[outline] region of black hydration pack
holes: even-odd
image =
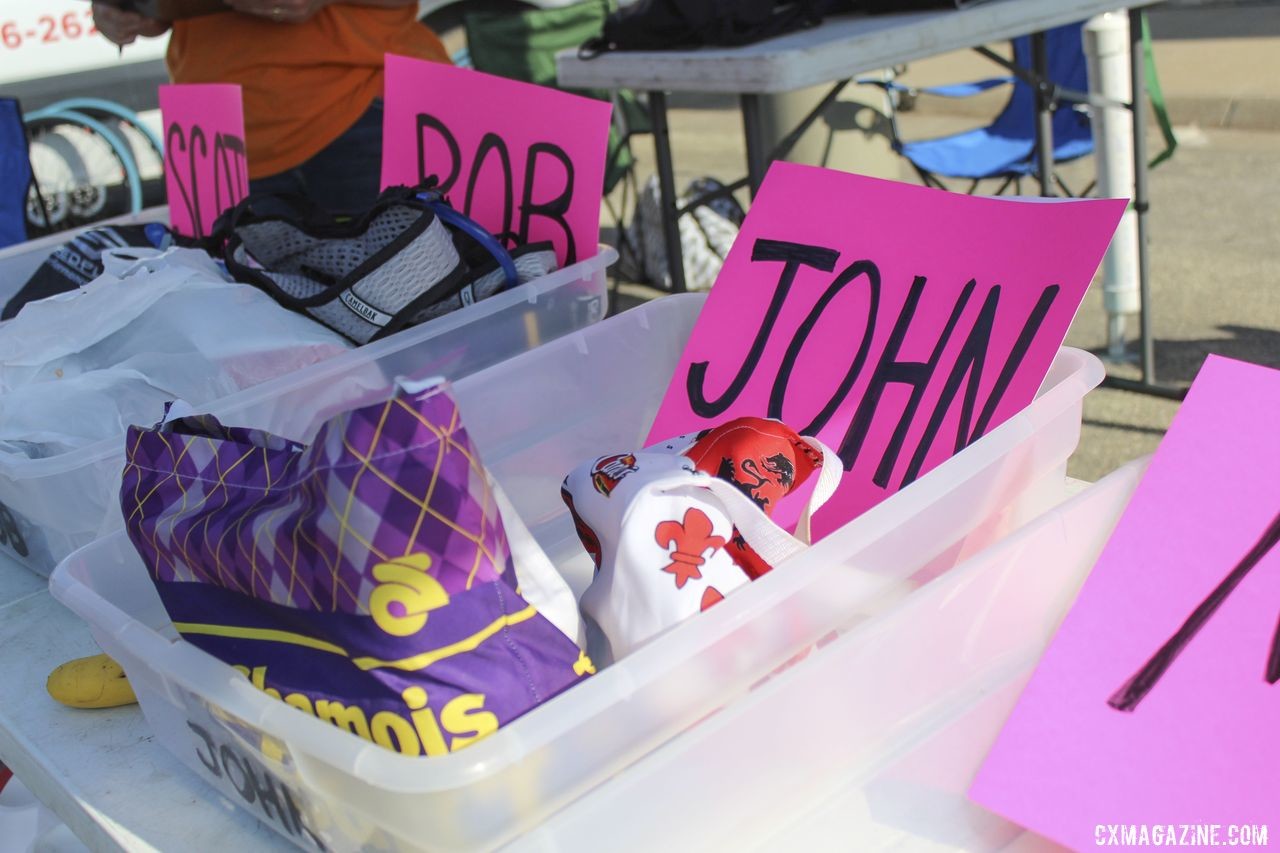
[[[824,15],[847,13],[879,14],[965,7],[985,0],[639,0],[608,15],[601,35],[581,45],[580,55],[586,59],[607,51],[650,51],[708,46],[732,47],[763,40],[821,23]]]
[[[645,51],[706,46],[736,46],[762,40],[820,23],[824,7],[831,6],[827,0],[640,0],[613,13],[606,19],[601,38],[588,41],[582,48],[582,55],[588,56],[611,50]]]

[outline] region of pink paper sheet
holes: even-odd
[[[797,431],[816,435],[844,457],[846,472],[838,492],[813,520],[815,536],[837,528],[955,453],[1011,416],[1034,399],[1126,206],[1123,200],[1036,202],[973,197],[778,161],[769,171],[686,346],[648,438],[650,443],[744,415],[780,417]]]
[[[159,86],[159,100],[164,131],[166,188],[172,227],[176,232],[193,237],[206,236],[218,214],[239,202],[248,192],[248,175],[242,102],[240,86],[232,84],[181,84]]]
[[[515,234],[520,242],[552,240],[562,265],[597,254],[600,208],[612,107],[609,103],[461,68],[387,54],[386,67],[382,186],[413,185],[434,174],[455,208],[470,215],[495,234]]]
[[[969,795],[980,804],[1075,849],[1091,848],[1114,827],[1173,827],[1181,840],[1184,825],[1217,824],[1224,845],[1233,824],[1258,825],[1280,819],[1280,736],[1280,687],[1263,679],[1280,611],[1280,548],[1266,550],[1130,711],[1117,710],[1107,703],[1179,629],[1276,521],[1280,506],[1280,372],[1211,355],[1206,362],[1107,545],[977,777]]]

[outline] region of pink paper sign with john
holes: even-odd
[[[1264,846],[1280,812],[1280,740],[1274,736],[1280,701],[1280,631],[1280,489],[1280,371],[1210,355],[1104,549],[969,791],[976,802],[1076,850],[1121,843],[1174,845]]]
[[[563,265],[596,254],[611,111],[610,103],[439,63],[388,54],[386,67],[382,185],[415,185],[432,176],[455,208],[469,215],[492,232],[520,243],[551,240]]]
[[[233,84],[178,84],[159,86],[159,99],[164,135],[166,189],[172,228],[178,233],[193,237],[207,236],[217,216],[243,199],[248,192],[248,173],[241,88]]]
[[[1039,202],[974,197],[778,161],[772,166],[700,315],[649,434],[650,443],[746,415],[775,417],[837,449],[847,470],[839,489],[814,519],[814,536],[830,532],[928,471],[1020,410],[1034,398],[1077,310],[1126,204],[1123,200]],[[794,521],[785,501],[779,520]]]

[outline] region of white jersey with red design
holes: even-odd
[[[597,625],[610,647],[605,649],[594,636],[589,641],[591,656],[603,664],[620,657],[668,627],[715,604],[737,587],[771,570],[771,563],[747,539],[753,539],[778,561],[808,542],[808,516],[835,490],[841,471],[837,456],[814,439],[802,437],[777,420],[742,416],[698,433],[679,436],[642,451],[601,456],[574,470],[565,480],[561,495],[573,514],[580,540],[596,562],[596,575],[580,602],[582,611]],[[816,475],[796,539],[768,519],[780,501]]]
[[[824,464],[823,453],[815,441],[800,436],[780,421],[753,417],[740,417],[701,432],[682,435],[656,445],[649,449],[680,454],[690,459],[697,470],[713,475],[732,484],[770,517],[783,498],[803,485],[814,473],[822,470]],[[736,534],[727,548],[735,561],[753,581],[772,568]]]
[[[579,601],[583,612],[597,625],[609,644],[610,658],[618,659],[668,627],[706,609],[749,580],[725,548],[734,535],[734,522],[700,484],[711,476],[696,470],[689,458],[664,452],[639,452],[600,458],[576,469],[565,480],[563,493],[576,518],[580,537],[598,564],[595,579]]]

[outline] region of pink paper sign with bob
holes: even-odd
[[[846,471],[838,491],[814,519],[814,536],[832,531],[939,464],[1025,407],[1041,385],[1124,210],[1124,200],[1037,202],[975,197],[778,161],[771,167],[691,334],[649,436],[649,444],[745,415],[777,417],[799,432],[818,437],[840,454]],[[784,501],[778,519],[786,525],[795,519]]]
[[[159,99],[164,135],[166,189],[172,228],[178,233],[193,237],[206,237],[218,215],[244,198],[248,192],[248,175],[241,87],[233,84],[175,84],[159,86]]]
[[[1280,697],[1277,620],[1280,615],[1280,467],[1280,371],[1209,356],[1105,548],[982,767],[969,794],[976,802],[1075,850],[1107,844],[1153,845],[1156,832],[1165,844],[1264,846],[1258,832],[1280,832],[1280,737],[1276,736]]]
[[[598,247],[600,207],[612,107],[609,103],[453,66],[387,54],[386,65],[382,186],[415,185],[433,176],[455,209],[465,212],[495,234],[505,236],[508,245],[551,240],[562,265],[593,256]]]

